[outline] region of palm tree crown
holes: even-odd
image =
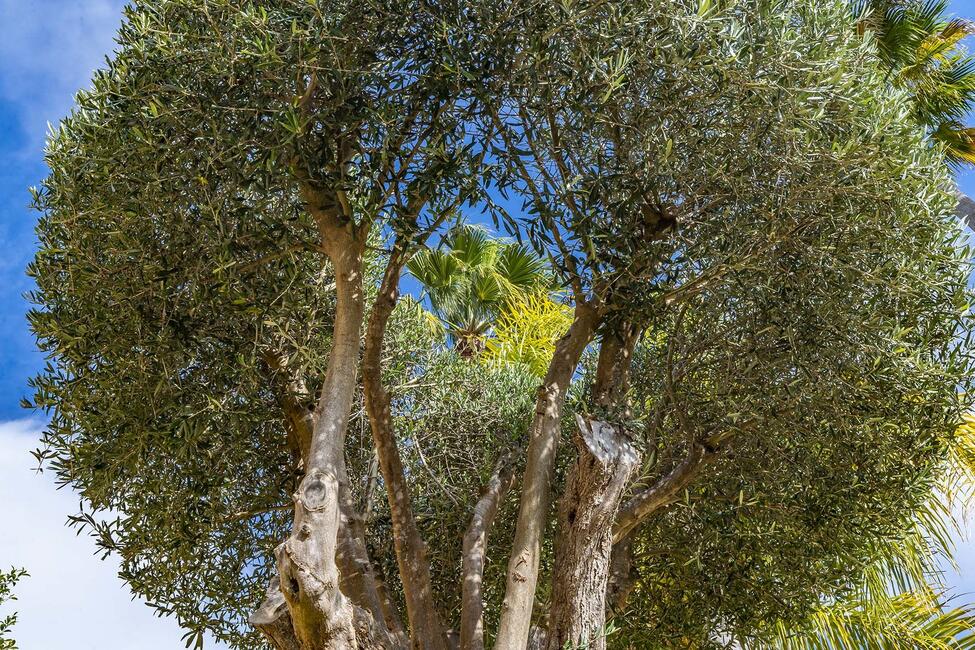
[[[946,18],[947,0],[854,0],[853,7],[861,34],[870,34],[875,39],[880,60],[891,70],[891,82],[909,93],[913,102],[915,119],[926,129],[933,140],[941,145],[952,164],[975,163],[975,128],[965,126],[963,120],[975,106],[975,60],[962,49],[961,42],[966,36],[975,33],[975,23],[957,18]]]
[[[505,306],[525,294],[546,288],[551,281],[545,262],[524,245],[492,238],[484,228],[469,224],[460,224],[449,232],[438,249],[425,249],[412,258],[408,265],[409,272],[421,283],[432,310],[445,325],[458,351],[467,357],[483,350],[485,337]]]

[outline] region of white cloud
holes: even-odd
[[[69,111],[76,91],[89,86],[92,72],[103,64],[105,56],[113,50],[115,34],[121,22],[122,0],[0,0],[0,101],[15,110],[27,139],[23,147],[24,153],[34,156],[44,140],[48,122],[56,122]]]
[[[26,568],[31,575],[16,586],[17,600],[7,609],[19,612],[19,619],[12,633],[22,650],[173,650],[183,647],[181,631],[174,620],[158,618],[142,601],[133,601],[127,588],[117,576],[118,564],[114,557],[103,561],[95,554],[95,544],[87,535],[79,536],[65,525],[67,515],[77,512],[78,496],[66,489],[56,490],[51,474],[38,474],[30,451],[37,447],[41,424],[35,421],[0,422],[0,567],[16,566]],[[207,648],[222,647],[209,642]]]

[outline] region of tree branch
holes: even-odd
[[[382,352],[387,324],[397,302],[399,280],[403,269],[416,247],[424,242],[444,221],[464,196],[460,194],[453,204],[442,211],[425,231],[416,236],[409,232],[398,236],[390,254],[367,324],[362,362],[364,397],[380,468],[383,476],[390,508],[395,550],[406,602],[407,614],[414,641],[422,640],[424,647],[436,650],[446,650],[448,646],[446,631],[434,598],[425,546],[415,522],[409,488],[393,431],[391,397],[382,384]],[[414,197],[406,211],[414,226],[426,201],[426,197]]]
[[[279,581],[269,589],[267,601],[252,617],[252,622],[268,636],[278,633],[283,612],[288,614],[300,647],[312,647],[324,641],[338,647],[355,647],[357,635],[355,620],[363,613],[340,591],[336,558],[341,512],[340,486],[345,473],[344,442],[354,393],[360,334],[363,317],[362,244],[354,232],[336,230],[330,233],[337,239],[326,243],[335,272],[337,298],[333,340],[304,466],[305,473],[294,496],[295,510],[292,533],[275,551]],[[287,606],[282,608],[281,597]]]
[[[484,646],[482,583],[487,540],[500,504],[504,496],[514,483],[514,456],[518,451],[512,451],[499,460],[494,472],[474,508],[472,518],[463,539],[463,549],[462,572],[463,577],[460,640],[460,650],[483,650]]]
[[[677,494],[695,479],[709,455],[704,446],[694,442],[683,460],[667,474],[660,478],[656,483],[633,496],[621,507],[613,527],[613,541],[618,542],[625,537],[652,513],[661,507],[673,502]]]

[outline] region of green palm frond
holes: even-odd
[[[497,272],[508,283],[512,286],[525,291],[533,289],[546,280],[547,268],[545,261],[523,245],[517,244],[508,244],[501,247],[497,262]]]
[[[440,250],[425,249],[420,251],[410,259],[407,265],[408,270],[428,291],[443,290],[455,286],[459,283],[458,275],[461,269],[461,265],[455,257]]]
[[[931,137],[943,147],[946,156],[952,164],[957,165],[964,163],[975,164],[975,128],[965,127],[957,122],[948,122],[940,124]]]
[[[941,146],[949,163],[953,165],[975,164],[975,150],[971,138],[972,131],[963,127],[961,121],[975,106],[975,60],[961,49],[962,40],[975,32],[975,23],[957,18],[945,18],[948,0],[855,0],[853,7],[861,33],[870,33],[875,41],[880,59],[891,71],[891,80],[894,85],[907,91],[912,99],[916,121],[928,130],[932,140]]]
[[[469,280],[470,302],[474,304],[480,304],[487,307],[492,306],[500,302],[505,294],[505,289],[503,281],[493,269],[485,269],[481,268],[474,271],[471,275]]]
[[[927,126],[934,127],[945,121],[957,121],[963,118],[975,104],[975,60],[956,56],[945,61],[933,69],[926,71],[912,88],[918,121]]]
[[[909,593],[895,596],[880,607],[864,606],[860,603],[838,604],[820,609],[814,616],[808,633],[795,634],[781,626],[777,629],[778,637],[769,646],[781,650],[968,650],[975,647],[975,618],[971,607],[959,607],[946,610],[939,604],[945,600],[942,594],[922,593]]]
[[[504,305],[518,302],[525,293],[537,290],[551,282],[546,263],[531,251],[523,246],[493,238],[483,227],[467,224],[460,224],[452,229],[443,240],[440,248],[421,250],[408,264],[407,269],[422,285],[433,311],[445,325],[452,341],[459,346],[463,343],[466,352],[479,351],[483,348],[483,341]]]
[[[446,238],[446,243],[450,250],[450,254],[463,265],[470,268],[488,266],[492,266],[497,244],[483,227],[462,223],[452,229]]]

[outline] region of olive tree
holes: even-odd
[[[122,578],[161,612],[174,614],[199,646],[206,630],[237,648],[507,648],[585,646],[710,647],[760,639],[771,621],[798,622],[846,589],[883,546],[910,531],[912,514],[929,499],[964,407],[969,370],[967,269],[943,161],[908,117],[908,99],[890,88],[843,2],[455,2],[137,1],[126,13],[117,52],[53,134],[46,155],[51,174],[36,192],[41,247],[29,270],[38,283],[31,323],[51,362],[36,380],[34,404],[51,412],[40,458],[84,498],[76,520],[122,560]],[[537,367],[458,352],[423,305],[399,297],[403,268],[462,221],[481,214],[544,257],[572,316],[538,386]]]

